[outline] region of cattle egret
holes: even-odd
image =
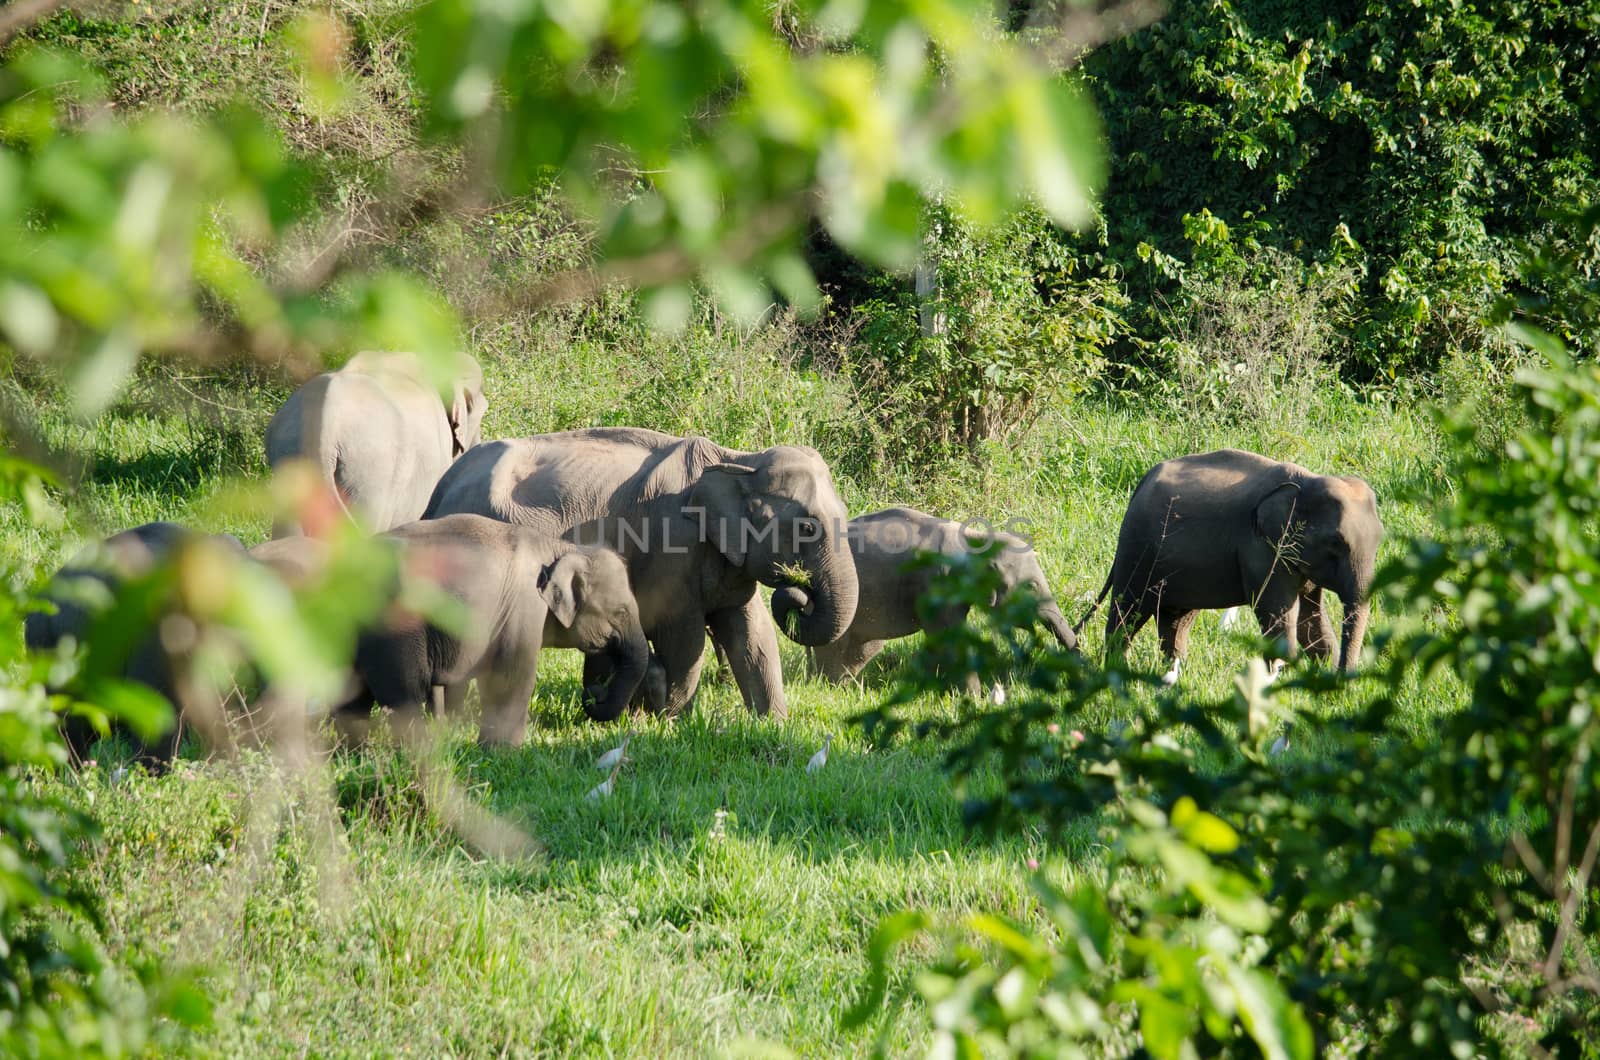
[[[1171,669],[1162,677],[1162,683],[1167,686],[1171,687],[1176,685],[1181,674],[1182,662],[1182,658],[1174,658]]]
[[[1279,736],[1270,747],[1270,753],[1273,755],[1280,755],[1287,751],[1289,744],[1288,734],[1284,733]]]
[[[996,683],[991,690],[991,701],[997,706],[1003,706],[1006,701],[1006,692],[1004,687],[1001,683]]]
[[[1220,619],[1220,628],[1225,631],[1232,631],[1242,623],[1238,613],[1240,609],[1236,606],[1228,608],[1224,611]]]
[[[599,801],[610,796],[612,792],[616,774],[614,771],[607,779],[594,787],[586,795],[587,801]]]
[[[822,748],[812,756],[806,768],[807,774],[812,773],[822,768],[827,763],[832,737],[831,733],[825,736],[824,744]]]
[[[631,735],[631,729],[624,737],[620,745],[606,752],[595,763],[597,769],[604,770],[611,770],[625,760],[625,754]]]

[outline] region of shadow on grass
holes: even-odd
[[[578,681],[557,679],[542,684],[527,743],[517,748],[479,749],[467,725],[451,732],[446,753],[455,778],[475,801],[538,839],[546,855],[543,865],[501,865],[488,870],[496,884],[515,887],[545,887],[553,874],[586,880],[658,861],[693,862],[719,831],[807,862],[902,861],[946,857],[958,849],[993,846],[996,842],[963,826],[960,803],[940,767],[941,748],[905,740],[885,752],[868,750],[856,729],[838,725],[826,765],[808,774],[807,765],[823,741],[808,725],[758,719],[724,696],[676,719],[635,718],[627,759],[608,797],[590,799],[588,794],[608,776],[595,765],[601,755],[620,744],[626,725],[594,725],[577,711]],[[415,778],[415,766],[394,749],[340,752],[334,770],[345,818],[424,835],[437,857],[456,857],[464,847],[430,814]]]

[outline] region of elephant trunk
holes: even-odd
[[[795,586],[783,586],[773,592],[771,600],[772,615],[780,630],[792,636],[792,628],[791,623],[800,620],[811,605],[810,600],[805,591]]]
[[[809,609],[792,607],[795,596],[784,594],[785,613],[780,614],[778,596],[773,597],[773,614],[783,632],[796,642],[808,646],[826,645],[840,638],[850,626],[854,618],[858,600],[859,586],[854,561],[846,543],[830,532],[804,564],[808,582],[799,593],[801,601],[809,604]],[[778,593],[794,587],[780,587]]]
[[[1347,672],[1353,671],[1360,659],[1369,618],[1371,606],[1368,594],[1373,577],[1372,566],[1368,566],[1354,572],[1339,585],[1337,591],[1344,608],[1340,660],[1340,670]]]
[[[599,653],[606,663],[601,671],[609,676],[604,682],[585,688],[584,711],[591,720],[604,722],[614,720],[623,713],[645,678],[650,658],[650,650],[642,628],[636,625],[626,636],[618,639]]]
[[[1053,601],[1040,606],[1040,618],[1065,650],[1071,652],[1078,652],[1078,638],[1057,605]]]

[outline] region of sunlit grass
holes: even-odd
[[[896,643],[868,668],[860,686],[837,688],[805,679],[800,648],[783,643],[791,717],[779,723],[749,717],[732,683],[710,666],[694,711],[677,721],[638,718],[612,797],[594,803],[583,798],[604,776],[594,763],[625,731],[582,720],[577,656],[547,652],[525,747],[481,752],[468,724],[449,729],[439,752],[468,794],[539,841],[541,856],[511,863],[482,859],[442,825],[422,798],[412,763],[393,749],[334,755],[320,779],[340,809],[339,858],[318,847],[313,800],[299,795],[263,836],[248,823],[269,785],[263,763],[187,762],[169,777],[111,783],[106,762],[83,781],[64,780],[106,824],[106,842],[86,855],[78,874],[102,898],[109,941],[118,948],[161,952],[207,967],[220,1003],[218,1025],[203,1043],[226,1055],[452,1055],[502,1053],[705,1055],[755,1037],[819,1056],[858,1053],[881,1035],[889,1054],[911,1051],[926,1019],[893,1004],[885,1022],[851,1039],[837,1025],[864,972],[866,941],[881,914],[910,905],[953,917],[979,909],[1028,918],[1027,861],[1061,877],[1095,869],[1098,848],[1092,820],[1052,841],[1030,834],[993,841],[968,831],[940,766],[941,749],[908,741],[873,750],[850,719],[880,702],[913,641]],[[1126,497],[1148,466],[1163,457],[1229,444],[1271,452],[1318,469],[1361,472],[1377,488],[1393,557],[1406,537],[1429,527],[1429,496],[1447,488],[1426,414],[1330,395],[1299,436],[1173,421],[1128,404],[1093,398],[1052,415],[1020,444],[994,447],[983,466],[962,463],[840,485],[853,515],[904,502],[954,518],[1023,519],[1070,620],[1077,621],[1106,575]],[[52,445],[85,449],[96,461],[70,507],[103,532],[165,517],[261,541],[265,522],[219,504],[232,485],[263,475],[258,433],[283,391],[254,388],[219,394],[251,416],[202,425],[200,411],[155,413],[139,397],[92,427],[71,426],[40,391],[26,392]],[[625,351],[565,346],[540,355],[489,348],[490,438],[609,421],[642,402],[649,381],[628,371]],[[815,406],[797,405],[772,435],[744,408],[722,419],[714,400],[685,412],[700,431],[736,446],[815,440],[804,431],[830,414],[821,382],[805,377]],[[1182,687],[1204,699],[1226,696],[1251,644],[1205,615],[1196,626]],[[74,542],[67,530],[37,531],[7,510],[0,519],[10,558],[24,571],[59,563]],[[1406,721],[1420,730],[1461,701],[1462,689],[1444,680],[1401,691]],[[755,390],[778,394],[787,369],[745,364]],[[1160,673],[1155,635],[1147,631],[1131,648],[1131,664]],[[1294,740],[1284,758],[1286,775],[1319,753],[1314,740]],[[541,384],[555,370],[608,383],[590,390]],[[827,767],[808,775],[804,766],[829,732],[835,735]],[[1082,728],[1102,730],[1120,720],[1109,706],[1082,718]],[[953,698],[915,705],[921,717],[961,709]],[[1353,691],[1316,706],[1335,715],[1360,701]],[[1099,653],[1099,622],[1085,629],[1087,652]]]

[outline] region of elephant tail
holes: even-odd
[[[1081,638],[1082,632],[1105,599],[1112,587],[1112,576],[1108,573],[1107,578],[1093,604],[1073,628],[1074,635]]]
[[[354,517],[350,507],[351,493],[340,480],[342,472],[339,438],[339,425],[332,422],[339,411],[335,402],[331,401],[330,391],[334,384],[331,376],[324,376],[310,382],[305,389],[309,392],[309,407],[303,415],[302,423],[301,454],[314,464],[340,515],[353,521]]]

